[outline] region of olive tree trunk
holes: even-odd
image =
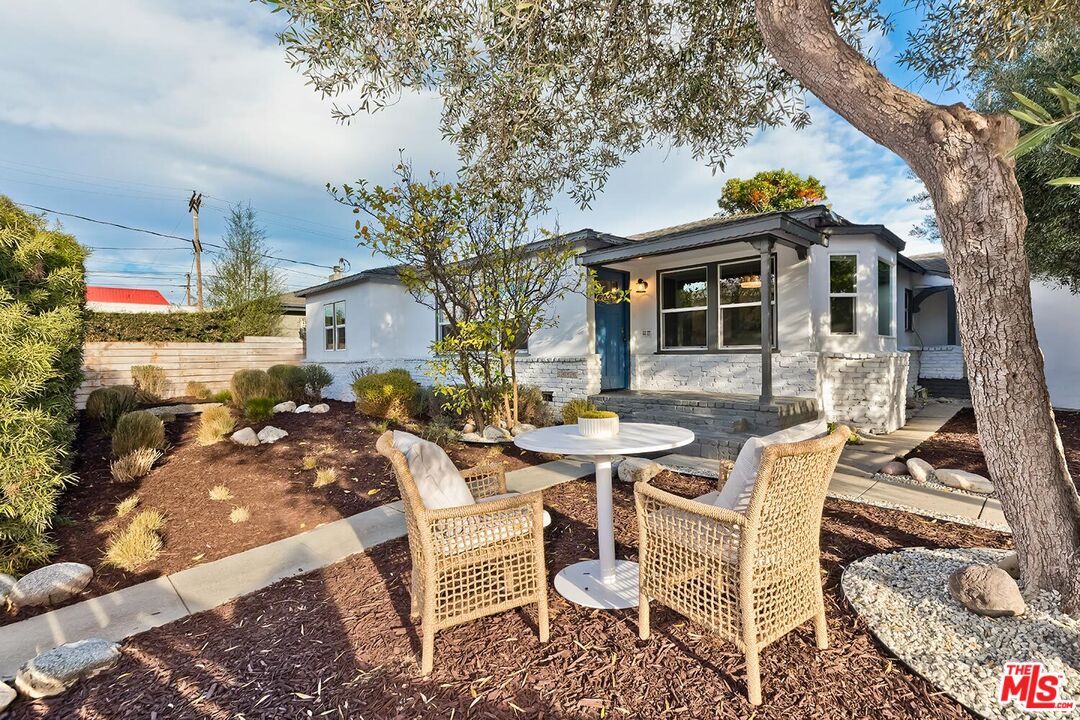
[[[826,0],[756,0],[756,13],[765,44],[778,63],[823,102],[865,134],[904,159],[925,184],[932,199],[955,289],[958,322],[981,444],[1007,520],[1013,530],[1026,590],[1053,588],[1063,592],[1067,611],[1080,611],[1080,586],[1075,568],[1080,546],[1080,499],[1068,471],[1045,380],[1043,361],[1034,330],[1030,290],[1030,274],[1024,248],[1026,216],[1012,161],[1004,157],[1017,138],[1018,124],[1006,115],[983,116],[961,105],[939,106],[892,84],[837,34]]]

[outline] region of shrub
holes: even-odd
[[[248,401],[253,398],[258,397],[269,398],[275,401],[281,389],[279,384],[266,371],[251,369],[243,369],[235,372],[232,377],[230,386],[231,400],[238,408],[246,408]]]
[[[166,397],[168,389],[168,381],[165,371],[160,367],[152,365],[131,366],[130,373],[139,399],[144,402],[154,402]]]
[[[83,306],[85,301],[84,264],[86,250],[70,235],[49,228],[44,218],[25,212],[0,195],[0,400],[0,572],[17,573],[30,566],[43,563],[56,548],[47,538],[62,487],[74,479],[70,472],[71,446],[75,431],[75,392],[81,382],[82,348],[85,328]]]
[[[189,381],[186,386],[186,394],[200,400],[208,400],[213,396],[213,392],[205,383],[197,381]]]
[[[108,542],[103,562],[126,571],[133,572],[159,557],[163,544],[159,533],[164,527],[166,518],[157,510],[147,510],[138,513],[127,527],[111,536]]]
[[[167,313],[87,313],[87,342],[110,342],[114,341],[135,342],[242,342],[243,338],[228,312],[216,310],[196,313],[179,312]]]
[[[307,379],[304,369],[300,366],[284,364],[280,364],[269,367],[267,374],[279,385],[279,392],[275,395],[282,400],[300,401],[305,397]]]
[[[111,393],[111,388],[101,387],[92,391],[88,396],[86,400],[84,409],[87,417],[93,419],[97,420],[101,418],[104,412],[106,404]]]
[[[316,470],[316,478],[313,483],[313,487],[317,488],[332,484],[336,482],[337,478],[336,470],[330,466],[325,468],[320,468]]]
[[[454,426],[448,419],[440,417],[429,422],[422,432],[424,439],[439,445],[443,445],[458,438],[458,433]]]
[[[562,412],[562,419],[564,424],[576,424],[579,415],[584,412],[596,411],[596,407],[586,399],[572,399],[563,405]]]
[[[248,400],[245,406],[245,415],[249,420],[258,421],[269,419],[273,414],[274,399],[265,397],[255,397]]]
[[[234,507],[230,513],[229,518],[233,524],[246,522],[250,519],[251,514],[248,508],[243,506],[238,507]]]
[[[231,391],[227,389],[218,391],[209,396],[208,400],[224,404],[230,404],[232,400],[232,395]]]
[[[140,499],[137,495],[132,495],[117,504],[115,511],[117,517],[124,517],[138,506]]]
[[[227,487],[222,485],[216,485],[209,490],[209,498],[213,501],[227,501],[233,499],[233,495]]]
[[[125,414],[119,420],[113,433],[112,440],[112,448],[114,456],[122,458],[136,450],[145,448],[152,449],[162,449],[165,443],[164,426],[161,419],[148,411],[134,411]]]
[[[121,417],[137,408],[138,403],[136,390],[130,385],[119,385],[107,389],[108,393],[104,395],[104,402],[102,414],[100,419],[103,427],[110,434],[114,431]]]
[[[308,393],[313,400],[322,400],[322,390],[333,383],[334,377],[324,366],[317,364],[307,364],[302,368],[305,378],[305,386]]]
[[[419,390],[419,386],[405,369],[394,369],[384,373],[360,374],[355,375],[352,386],[356,399],[357,410],[365,415],[399,421],[404,421],[417,411],[416,403]]]
[[[550,405],[544,398],[543,390],[534,385],[521,385],[518,389],[518,416],[520,421],[540,427],[548,426],[554,423],[554,415]]]
[[[117,482],[125,483],[132,482],[136,479],[146,476],[151,471],[153,464],[163,455],[159,449],[143,447],[132,451],[120,457],[111,463],[110,467],[112,478]]]
[[[218,442],[235,429],[235,419],[230,408],[223,406],[207,408],[201,415],[196,436],[199,445],[207,446]]]
[[[309,471],[314,469],[317,467],[318,459],[316,456],[310,455],[305,455],[302,459],[302,470]]]

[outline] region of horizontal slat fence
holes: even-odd
[[[232,375],[237,369],[265,369],[275,364],[300,364],[304,358],[303,345],[299,339],[274,337],[245,337],[243,342],[231,343],[203,343],[187,342],[169,343],[91,342],[84,345],[84,381],[76,394],[77,407],[82,408],[89,393],[96,388],[131,383],[130,367],[140,365],[156,365],[166,372],[169,382],[169,394],[173,396],[185,395],[188,382],[201,381],[214,390],[227,388]]]

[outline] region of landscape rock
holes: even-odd
[[[479,434],[475,432],[466,432],[461,435],[460,440],[467,442],[484,442],[484,438]]]
[[[980,475],[957,469],[940,469],[935,471],[937,481],[949,487],[961,489],[971,492],[982,494],[990,494],[994,492],[994,486],[990,480]]]
[[[484,430],[482,434],[483,439],[490,440],[507,440],[511,438],[511,435],[505,429],[492,425],[488,425]]]
[[[909,471],[907,465],[902,462],[894,460],[883,465],[880,470],[881,473],[892,476],[896,476],[909,475]]]
[[[311,412],[311,406],[305,403],[295,408],[294,413],[306,413]]]
[[[15,700],[17,694],[14,688],[11,687],[2,681],[0,681],[0,714]]]
[[[46,566],[27,574],[18,580],[10,592],[8,599],[15,607],[42,606],[52,605],[63,601],[82,591],[93,578],[94,572],[90,566],[81,563],[63,562]]]
[[[296,411],[297,407],[296,403],[292,401],[284,401],[273,406],[273,412],[276,414],[286,412],[291,413]]]
[[[476,429],[474,424],[470,422],[466,422],[462,429],[462,433],[467,434],[475,434],[475,429]]]
[[[25,664],[18,672],[15,679],[16,686],[21,693],[31,698],[50,697],[64,692],[80,680],[91,677],[115,665],[120,657],[119,645],[103,639],[87,639],[58,646],[37,656]]]
[[[324,403],[321,403],[311,407],[310,412],[313,414],[320,414],[328,412],[330,408],[328,404]]]
[[[537,426],[526,423],[517,423],[510,431],[512,436],[516,437],[522,434],[536,430]]]
[[[926,482],[932,479],[934,474],[934,467],[927,462],[919,458],[911,458],[906,461],[906,465],[908,472],[912,478],[920,482]]]
[[[997,566],[1009,574],[1014,579],[1019,580],[1021,576],[1020,566],[1017,553],[1013,552],[1006,555],[998,561]]]
[[[285,437],[290,433],[284,430],[269,425],[260,430],[257,436],[258,442],[262,444],[272,444]]]
[[[631,483],[650,480],[662,471],[663,467],[654,461],[642,458],[626,457],[618,466],[617,477],[622,482]]]
[[[970,565],[960,568],[949,577],[948,588],[951,596],[969,610],[977,614],[990,617],[1002,617],[1023,615],[1026,606],[1016,581],[1004,570],[995,565]]]
[[[5,600],[6,600],[16,583],[16,579],[11,575],[0,573],[0,607],[2,607]]]
[[[256,446],[259,444],[259,440],[254,430],[250,427],[246,427],[237,431],[231,435],[230,439],[235,443],[246,446]]]

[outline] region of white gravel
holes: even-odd
[[[948,595],[947,579],[954,570],[971,563],[995,563],[1007,552],[982,548],[929,550],[921,547],[890,553],[871,556],[850,564],[842,577],[842,587],[846,597],[882,643],[905,664],[972,711],[986,718],[1022,719],[1034,716],[1012,705],[1001,707],[996,699],[1005,662],[1032,661],[1043,663],[1049,671],[1066,675],[1065,698],[1080,701],[1080,623],[1057,611],[1058,596],[1048,590],[1028,599],[1027,611],[1022,617],[988,618],[970,613]],[[1049,718],[1064,717],[1063,713],[1038,713]]]

